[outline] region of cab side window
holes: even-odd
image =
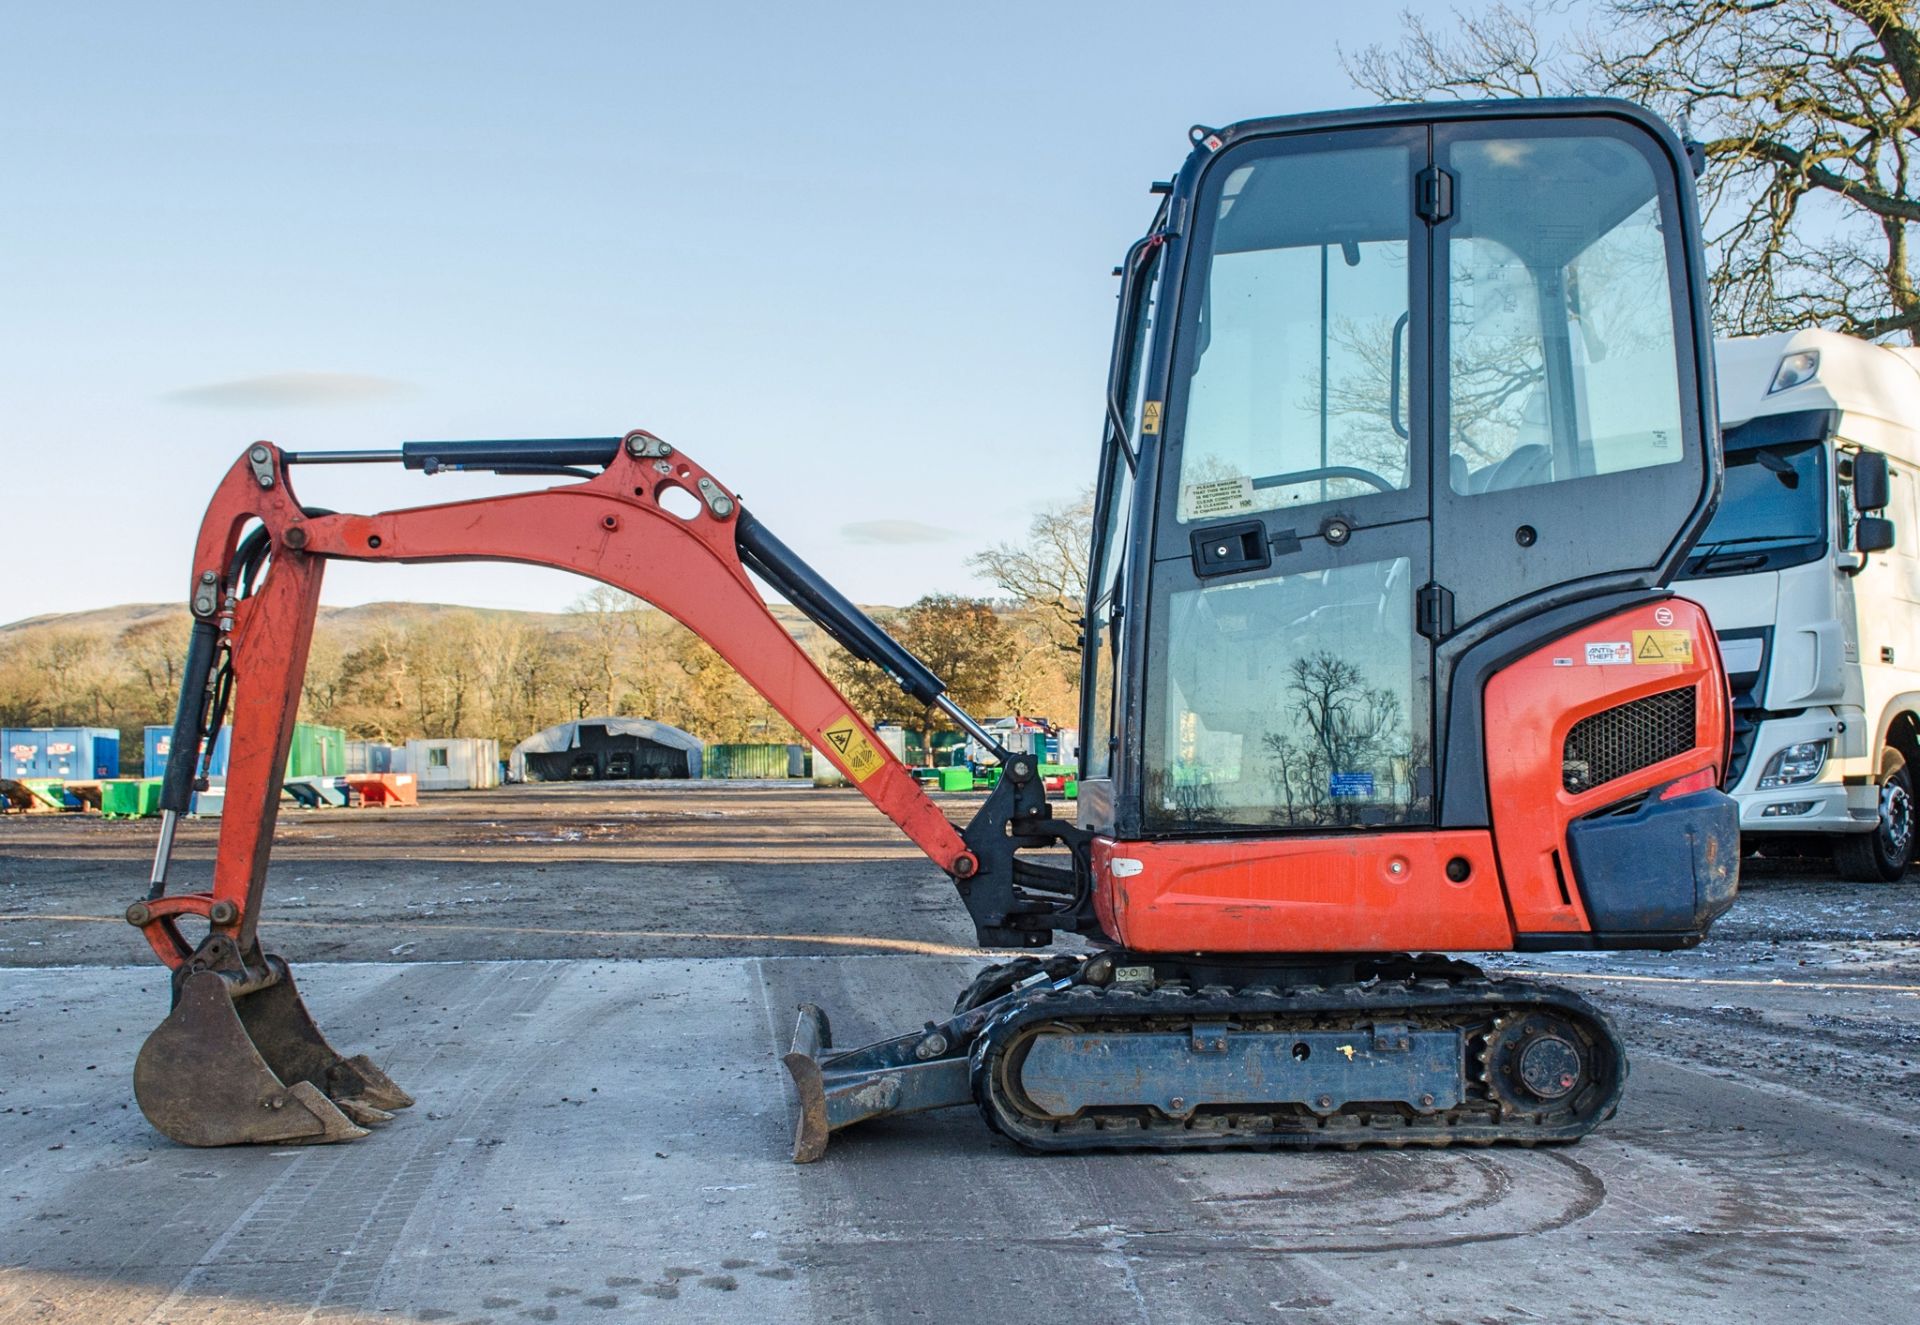
[[[1674,315],[1656,180],[1644,157],[1612,139],[1530,137],[1462,142],[1453,149],[1460,207],[1449,247],[1448,357],[1451,387],[1448,466],[1451,490],[1466,496],[1680,462],[1683,450]],[[1583,206],[1565,209],[1571,215],[1606,218],[1584,230],[1559,223],[1538,203],[1543,193],[1565,196],[1580,191],[1591,195]]]

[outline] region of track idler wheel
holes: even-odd
[[[236,995],[226,977],[204,969],[181,979],[172,1012],[144,1043],[135,1065],[135,1095],[144,1114],[155,1128],[178,1143],[195,1146],[321,1143],[356,1139],[414,1101],[363,1055],[347,1059],[330,1045],[308,1012],[283,961],[267,958],[278,978],[263,988]]]

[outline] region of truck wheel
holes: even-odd
[[[1849,835],[1836,839],[1834,850],[1835,866],[1845,879],[1863,882],[1895,882],[1903,877],[1912,859],[1914,847],[1915,809],[1912,775],[1901,753],[1889,748],[1883,756],[1879,790],[1879,822],[1874,832]]]

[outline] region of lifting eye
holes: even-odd
[[[1292,1046],[1291,1055],[1295,1061],[1304,1062],[1311,1057],[1311,1047],[1306,1042],[1297,1042]]]
[[[698,498],[677,484],[663,483],[658,491],[657,500],[662,509],[685,521],[692,521],[700,515],[702,507]]]

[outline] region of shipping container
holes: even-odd
[[[805,776],[805,746],[784,744],[710,744],[705,747],[703,766],[705,777],[723,779],[782,779]]]
[[[902,763],[907,763],[907,733],[899,725],[883,724],[874,729],[881,742],[894,758]]]
[[[146,777],[163,777],[171,757],[172,724],[147,726],[144,730],[143,772]],[[211,774],[224,774],[231,733],[231,728],[223,727],[215,740]]]
[[[349,740],[346,745],[347,773],[352,774],[365,774],[372,775],[394,773],[395,750],[391,744],[375,741]]]
[[[119,732],[112,729],[69,727],[0,729],[0,775],[15,780],[30,778],[55,778],[78,781],[91,781],[119,776]]]
[[[492,738],[431,738],[410,740],[406,744],[406,769],[415,779],[421,792],[491,788],[499,785],[499,744]]]
[[[817,787],[833,787],[847,785],[847,779],[833,763],[824,751],[815,746],[812,751],[811,764],[812,771],[811,778],[813,785]]]
[[[150,778],[163,777],[171,749],[172,725],[149,725],[144,728],[143,741],[143,776]]]
[[[344,729],[298,722],[295,727],[285,775],[291,778],[322,778],[342,776],[347,772],[346,737]]]
[[[343,729],[313,724],[296,723],[283,777],[339,777],[347,772],[347,743]],[[163,777],[171,756],[171,725],[146,727],[144,770],[147,777]],[[215,740],[207,772],[209,776],[223,776],[227,773],[232,733],[231,727],[222,727]]]

